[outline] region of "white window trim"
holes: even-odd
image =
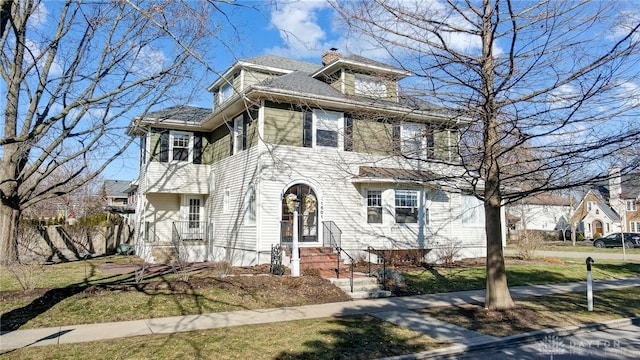
[[[244,119],[242,114],[233,119],[233,154],[237,154],[243,150],[243,135],[246,130],[244,127]],[[239,136],[238,131],[238,127],[242,127],[242,132],[243,132],[241,136]],[[240,137],[240,139],[237,138]]]
[[[388,90],[387,85],[383,79],[378,78],[371,76],[360,74],[355,74],[354,83],[354,93],[357,95],[362,95],[370,97],[383,98],[388,97]]]
[[[230,212],[230,189],[226,188],[223,193],[223,214],[229,214]]]
[[[418,225],[422,223],[421,218],[423,214],[421,207],[421,202],[422,191],[415,189],[394,189],[393,196],[393,216],[394,224],[398,225],[407,226]],[[417,211],[417,215],[416,222],[406,222],[402,223],[397,221],[396,216],[397,216],[396,212],[397,208],[396,203],[396,196],[399,191],[414,192],[416,195],[416,205],[415,207]]]
[[[640,232],[640,221],[630,221],[629,224],[630,232]]]
[[[343,150],[344,148],[344,113],[339,112],[331,111],[320,110],[314,109],[312,113],[313,118],[312,125],[312,139],[313,147],[316,148],[334,149]],[[338,135],[338,143],[336,147],[329,146],[325,146],[317,145],[318,116],[321,112],[330,116],[333,115],[337,115],[338,119],[338,127],[337,131]]]
[[[189,163],[193,162],[193,157],[194,137],[193,133],[189,132],[179,131],[170,131],[169,144],[169,162],[189,162]],[[188,160],[174,160],[174,139],[176,135],[186,135],[189,137],[188,146]]]
[[[247,225],[252,226],[256,224],[257,212],[257,203],[255,187],[253,183],[250,183],[245,194],[243,208],[244,220],[244,224]],[[253,212],[251,212],[252,208],[251,207],[251,200],[253,197]]]
[[[400,127],[400,148],[402,153],[410,157],[415,156],[421,159],[427,159],[432,158],[435,150],[435,140],[434,135],[432,130],[431,135],[432,146],[428,146],[429,142],[427,136],[421,136],[420,141],[420,147],[419,152],[413,153],[408,153],[405,148],[405,144],[408,140],[412,140],[413,138],[408,136],[406,127],[411,126],[417,126],[423,133],[427,130],[430,125],[428,124],[407,122],[403,122]]]
[[[636,201],[634,200],[627,200],[625,201],[626,205],[626,211],[637,211]]]
[[[233,86],[232,84],[233,80],[232,78],[231,82],[227,82],[220,86],[219,93],[219,97],[218,95],[219,100],[218,102],[220,106],[226,102],[226,101],[233,97]]]
[[[199,218],[198,223],[199,223],[197,228],[200,228],[200,223],[204,222],[204,200],[202,196],[195,196],[191,195],[183,197],[183,202],[181,212],[182,221],[189,222],[190,220],[190,200],[199,200],[199,212],[198,216]]]
[[[383,225],[385,221],[384,212],[385,214],[384,189],[364,189],[364,221],[366,224],[376,226]],[[381,222],[369,222],[368,219],[368,209],[369,211],[368,196],[369,192],[380,192],[380,200],[381,218]]]

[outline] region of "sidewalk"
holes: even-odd
[[[476,344],[487,344],[501,339],[480,334],[425,316],[419,315],[411,310],[431,307],[484,302],[484,290],[467,291],[403,297],[382,298],[303,306],[203,314],[118,322],[65,326],[13,331],[0,334],[0,352],[28,346],[38,346],[68,343],[75,343],[135,336],[209,329],[234,326],[269,323],[337,316],[368,314],[421,332],[434,338],[451,342],[453,346],[472,346]],[[515,287],[510,288],[513,299],[552,294],[585,291],[586,287],[585,282]],[[640,285],[640,277],[639,278],[594,281],[594,291],[620,288]]]

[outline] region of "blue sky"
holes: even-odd
[[[374,58],[380,58],[373,52],[357,43],[357,39],[352,37],[347,40],[344,28],[334,22],[334,11],[326,1],[282,1],[275,7],[271,7],[270,2],[239,1],[235,3],[241,6],[222,5],[221,9],[225,10],[227,16],[218,18],[220,30],[219,38],[216,42],[215,53],[210,58],[209,64],[219,73],[223,72],[238,59],[269,54],[277,55],[319,63],[321,54],[328,49],[334,47],[345,53],[357,53]],[[129,150],[107,168],[103,174],[104,179],[132,180],[137,178],[139,148],[133,145]],[[189,105],[210,107],[211,96],[206,90],[206,86],[215,81],[217,74],[209,73],[205,77],[200,89]]]

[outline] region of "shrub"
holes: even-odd
[[[539,249],[543,244],[544,238],[539,232],[525,231],[520,234],[519,242],[516,243],[517,257],[524,260],[527,260],[533,257],[535,250]]]

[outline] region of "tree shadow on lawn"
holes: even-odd
[[[302,344],[307,350],[297,351],[282,351],[276,355],[274,359],[367,359],[389,357],[421,352],[444,346],[447,343],[423,337],[414,332],[397,333],[391,330],[394,325],[374,318],[368,315],[337,317],[329,322],[338,326],[331,329],[320,331],[322,335],[328,336],[330,340],[310,339]]]
[[[80,282],[61,288],[55,288],[49,289],[26,305],[9,311],[0,315],[0,333],[6,333],[17,330],[30,321],[45,313],[56,305],[64,300],[85,292],[105,290],[115,290],[130,289],[151,295],[156,294],[158,289],[175,291],[176,281],[168,281],[165,276],[173,273],[170,267],[162,270],[156,270],[145,275],[143,283],[138,279],[135,270],[124,274],[118,273],[92,281],[92,277],[96,276],[96,272],[99,267],[86,260],[77,260],[84,261],[91,269],[85,273],[85,278]],[[188,282],[179,282],[185,284],[180,287],[181,293],[186,293],[193,296],[197,296]],[[153,283],[153,286],[148,286],[151,280],[162,279]],[[200,299],[196,299],[196,304],[201,305]],[[180,305],[179,299],[174,299],[175,303]],[[27,296],[30,292],[19,292]],[[124,279],[121,275],[127,275]]]

